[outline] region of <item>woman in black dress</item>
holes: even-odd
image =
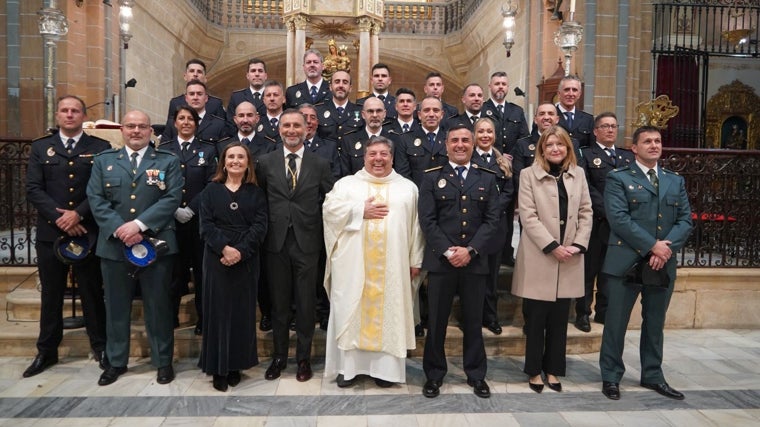
[[[235,386],[241,381],[241,371],[257,365],[256,312],[257,283],[260,268],[258,252],[267,230],[267,205],[265,193],[257,186],[252,157],[247,147],[237,141],[225,147],[221,155],[216,174],[201,194],[200,215],[200,232],[204,241],[203,338],[199,366],[203,372],[213,375],[213,387],[220,391],[226,391],[229,386]]]

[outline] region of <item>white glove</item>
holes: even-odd
[[[177,209],[174,214],[175,219],[181,223],[185,223],[189,221],[194,216],[194,212],[188,207],[184,207],[186,208],[177,208]]]

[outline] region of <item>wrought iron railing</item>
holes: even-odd
[[[695,228],[685,248],[679,255],[679,265],[687,267],[760,267],[760,151],[679,149],[672,148],[665,151],[663,166],[684,176],[692,209],[695,214]],[[26,199],[25,179],[31,140],[0,138],[0,265],[28,266],[36,263],[33,241],[36,213]]]
[[[384,1],[385,33],[431,35],[442,35],[460,30],[482,3],[482,0],[452,0],[429,2],[408,2]],[[189,0],[191,4],[210,22],[228,29],[245,30],[282,30],[286,27],[282,21],[283,0]]]
[[[754,57],[759,56],[758,41],[760,36],[760,0],[683,0],[679,1],[666,1],[654,4],[653,43],[653,53],[675,52],[679,47],[702,52],[709,55],[720,55]]]

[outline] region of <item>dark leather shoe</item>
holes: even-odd
[[[389,381],[384,380],[379,378],[374,378],[375,383],[378,387],[383,388],[388,388],[392,387],[394,383]]]
[[[608,398],[612,400],[619,400],[621,395],[620,396],[619,383],[607,382],[603,382],[602,393]]]
[[[310,364],[309,360],[303,360],[298,362],[297,374],[296,377],[297,381],[302,382],[308,381],[313,377],[313,373]]]
[[[547,380],[547,386],[552,390],[556,392],[562,392],[562,384],[559,382],[555,383],[549,382]]]
[[[424,327],[420,324],[416,324],[414,330],[415,328],[415,336],[418,337],[424,337],[425,335],[425,331]]]
[[[239,371],[229,371],[227,376],[226,378],[229,385],[229,386],[234,387],[238,385],[241,381],[241,372]]]
[[[679,400],[684,400],[684,394],[672,388],[666,383],[661,383],[657,384],[653,383],[640,383],[641,386],[648,389],[653,390],[662,395],[669,398]]]
[[[175,374],[171,364],[166,366],[158,368],[157,375],[157,383],[162,384],[168,384],[172,382],[175,378]]]
[[[268,315],[262,315],[259,325],[259,329],[262,331],[266,332],[272,330],[272,326],[271,319]]]
[[[355,377],[349,380],[346,380],[343,374],[339,374],[336,379],[336,383],[338,387],[343,388],[352,387],[355,383],[356,379]]]
[[[577,329],[587,333],[591,331],[591,327],[588,315],[581,315],[576,318],[574,325]]]
[[[422,388],[422,392],[424,396],[429,398],[433,398],[437,397],[440,393],[440,388],[443,381],[437,380],[428,379]]]
[[[282,358],[274,358],[265,373],[265,380],[273,380],[279,378],[282,370],[286,368],[287,364],[286,360]]]
[[[109,385],[113,383],[123,374],[127,372],[127,367],[117,367],[109,366],[101,375],[98,381],[98,385],[103,386]]]
[[[496,335],[501,335],[502,333],[502,328],[499,324],[498,322],[492,322],[485,325],[484,326],[491,332]]]
[[[222,392],[226,392],[228,389],[229,384],[228,383],[228,379],[226,376],[218,375],[214,374],[216,375],[213,375],[213,385],[214,389],[215,389]]]
[[[199,336],[203,335],[202,334],[202,325],[198,324],[197,324],[194,329],[194,335]]]
[[[490,389],[485,380],[472,380],[468,379],[467,384],[472,387],[475,395],[481,398],[490,398],[491,394]]]
[[[543,391],[544,385],[543,383],[539,384],[536,384],[529,382],[529,388],[535,392],[540,394]]]
[[[22,376],[26,378],[37,375],[45,370],[49,367],[54,365],[58,363],[58,359],[57,355],[52,356],[48,356],[41,354],[37,354],[33,361],[27,369],[23,372]]]

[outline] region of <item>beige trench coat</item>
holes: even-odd
[[[591,202],[584,172],[581,167],[573,166],[562,177],[568,196],[568,210],[564,241],[560,243],[559,194],[556,180],[539,166],[534,163],[531,167],[523,170],[520,175],[520,184],[518,197],[519,213],[523,231],[519,243],[512,285],[512,293],[517,296],[537,300],[554,301],[558,298],[569,298],[582,297],[584,293],[584,254],[576,254],[568,261],[561,263],[550,253],[544,255],[543,248],[556,241],[565,246],[577,244],[587,248],[592,227],[592,214]]]

